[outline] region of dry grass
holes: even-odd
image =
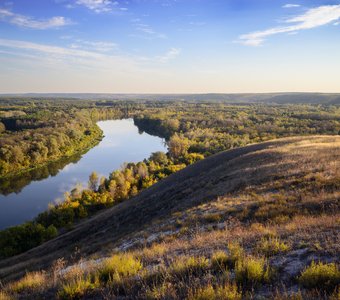
[[[10,292],[18,293],[25,292],[32,292],[46,288],[47,282],[46,272],[34,272],[32,273],[27,273],[23,278],[16,282],[11,284],[7,287]]]
[[[317,263],[314,262],[304,270],[299,278],[299,282],[304,286],[308,288],[323,288],[333,290],[340,285],[340,271],[338,266],[334,263],[325,264],[321,262]]]
[[[99,275],[102,280],[107,281],[119,282],[124,278],[136,275],[138,272],[142,270],[143,266],[139,259],[135,258],[132,254],[128,253],[121,254],[115,254],[108,258],[103,261],[98,271]]]
[[[8,294],[3,291],[0,291],[0,300],[12,300],[13,298]]]
[[[239,290],[236,284],[226,284],[226,285],[214,287],[212,285],[208,285],[204,287],[200,288],[195,291],[191,291],[189,295],[188,300],[241,300],[242,298],[242,294]]]
[[[88,263],[86,272],[77,265],[64,274],[62,278],[56,275],[56,285],[65,284],[65,280],[82,279],[68,288],[72,291],[84,288],[86,296],[89,291],[98,296],[101,290],[109,289],[113,296],[125,299],[130,295],[138,299],[184,299],[189,296],[193,299],[237,299],[243,291],[243,297],[252,297],[272,294],[274,299],[312,299],[321,294],[324,299],[336,299],[338,291],[333,291],[339,284],[334,281],[334,270],[329,267],[314,266],[312,270],[307,268],[313,259],[329,263],[337,262],[340,255],[340,212],[339,208],[340,190],[340,137],[310,137],[284,139],[264,147],[256,145],[249,151],[230,156],[230,152],[219,154],[190,167],[147,190],[130,203],[125,203],[78,227],[77,232],[86,231],[87,239],[80,235],[69,234],[69,238],[75,238],[88,244],[93,241],[93,247],[105,248],[109,241],[116,250],[126,242],[136,241],[127,253],[118,252],[96,267],[90,268]],[[294,295],[284,289],[284,284],[289,289],[300,275],[301,292]],[[304,288],[313,281],[318,290],[312,294]],[[99,287],[93,287],[93,277],[99,268]],[[118,282],[126,288],[112,290],[113,282]],[[157,237],[152,246],[147,240],[150,235]],[[97,224],[102,224],[100,232],[95,231]],[[277,270],[277,275],[272,273],[273,268]],[[96,252],[98,258],[104,254]],[[90,273],[90,283],[86,281]],[[330,294],[330,282],[333,281]],[[106,232],[105,237],[100,233]]]

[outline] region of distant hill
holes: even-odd
[[[248,146],[220,153],[207,158],[176,173],[149,188],[133,198],[101,213],[92,218],[81,223],[72,230],[38,247],[18,256],[0,261],[0,278],[7,279],[22,275],[28,270],[36,270],[49,267],[54,260],[61,257],[70,258],[76,248],[80,251],[83,262],[108,256],[114,250],[119,253],[128,250],[142,257],[144,265],[162,264],[166,271],[170,263],[180,256],[203,256],[212,262],[214,256],[218,251],[228,253],[228,243],[239,243],[248,256],[267,257],[270,267],[277,272],[271,279],[270,284],[264,282],[259,290],[255,289],[256,294],[267,296],[274,291],[276,287],[284,287],[292,291],[301,288],[296,280],[303,270],[313,261],[322,261],[326,263],[339,263],[340,251],[339,221],[340,213],[340,136],[313,136],[311,137],[291,137]],[[217,276],[211,268],[207,266],[207,272],[212,276]],[[235,271],[230,267],[231,275]]]
[[[133,100],[146,101],[150,100],[171,101],[214,101],[232,103],[266,103],[289,104],[299,103],[322,104],[340,104],[340,94],[334,93],[255,93],[233,94],[182,94],[116,94],[94,93],[29,93],[25,94],[4,94],[0,95],[0,99],[5,97],[22,98],[22,97],[35,98],[71,99],[106,100]]]

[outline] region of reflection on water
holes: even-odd
[[[140,134],[137,127],[134,124],[132,119],[126,120],[100,121],[98,124],[103,131],[105,137],[98,145],[82,155],[81,154],[52,163],[46,166],[8,180],[4,180],[0,182],[0,202],[0,229],[13,225],[22,223],[33,218],[39,213],[47,209],[48,203],[62,199],[65,192],[71,190],[78,182],[86,187],[89,175],[92,171],[96,171],[100,176],[108,176],[113,170],[117,169],[125,162],[138,162],[148,157],[152,152],[159,151],[166,151],[164,143],[162,139],[145,133]]]
[[[81,154],[79,153],[73,156],[64,158],[48,164],[39,168],[28,171],[17,176],[3,179],[0,179],[0,194],[7,195],[12,193],[16,193],[16,194],[20,193],[22,189],[33,181],[39,181],[47,178],[50,176],[56,176],[60,170],[61,170],[67,165],[71,163],[77,163],[81,158]]]

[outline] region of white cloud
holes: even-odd
[[[64,65],[73,68],[89,68],[95,70],[114,70],[118,71],[125,70],[135,70],[144,65],[148,65],[152,66],[156,63],[165,63],[176,58],[180,54],[181,50],[177,48],[172,48],[163,55],[151,57],[147,57],[124,55],[113,55],[93,50],[93,51],[69,47],[62,47],[17,40],[0,39],[0,52],[2,49],[10,49],[10,52],[5,52],[11,55],[25,58],[30,57],[30,61],[34,60],[43,62],[45,66],[50,66],[53,68],[59,68]]]
[[[42,20],[37,20],[29,16],[25,16],[20,14],[13,13],[12,11],[5,9],[0,9],[0,20],[13,24],[18,26],[27,28],[45,30],[43,29],[57,28],[65,26],[71,24],[71,22],[63,17],[61,16],[51,17],[53,18]]]
[[[132,37],[136,37],[145,39],[149,40],[156,39],[166,39],[167,37],[165,34],[158,32],[151,27],[150,25],[143,23],[142,23],[141,19],[138,18],[130,20],[131,23],[133,23],[135,28],[137,32],[140,32],[137,34],[133,34],[129,35]]]
[[[76,3],[78,5],[82,5],[93,11],[97,13],[101,13],[108,12],[112,11],[112,7],[118,5],[118,2],[114,1],[106,0],[77,0]]]
[[[105,53],[106,52],[110,52],[118,48],[117,44],[112,42],[98,41],[88,41],[80,39],[76,39],[70,46],[70,48],[75,49],[89,50],[99,52]]]
[[[284,33],[288,33],[297,32],[303,30],[311,29],[332,23],[338,21],[340,18],[340,5],[324,5],[326,6],[321,6],[307,10],[305,13],[292,18],[286,20],[285,23],[288,25],[270,28],[266,30],[253,32],[246,34],[240,36],[238,42],[250,46],[259,46],[270,36]]]
[[[90,59],[106,59],[111,57],[104,54],[90,51],[54,46],[48,45],[16,40],[0,39],[0,46],[9,48],[26,50],[27,51],[31,51],[42,54],[46,54],[59,56],[70,57],[74,57]]]
[[[156,60],[162,63],[165,63],[176,58],[181,52],[181,50],[177,48],[171,48],[169,51],[162,56],[158,56]]]
[[[285,4],[285,5],[281,7],[286,8],[297,8],[301,6],[302,5],[296,4]]]

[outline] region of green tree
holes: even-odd
[[[159,151],[157,152],[152,153],[149,159],[150,160],[154,162],[159,164],[164,165],[168,163],[168,158],[164,152]]]
[[[170,156],[176,159],[177,158],[186,154],[189,148],[190,144],[189,145],[189,140],[182,135],[174,134],[170,139],[168,143]]]
[[[90,176],[89,175],[88,187],[90,190],[95,191],[97,190],[98,184],[98,180],[99,178],[96,172],[92,172]]]

